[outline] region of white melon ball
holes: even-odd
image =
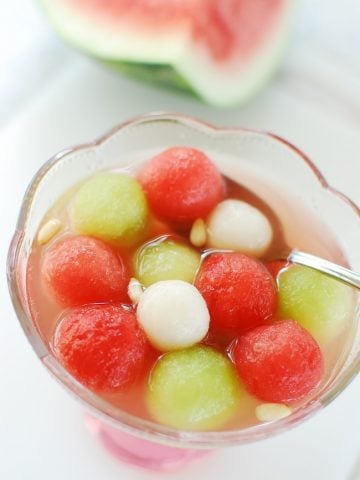
[[[255,256],[261,256],[268,248],[272,240],[273,234],[272,228],[268,219],[260,210],[245,202],[233,199],[228,199],[219,203],[211,213],[207,221],[208,246],[219,249],[227,249],[236,251]]]
[[[140,298],[137,310],[137,319],[153,346],[162,351],[176,350],[189,347],[199,342],[206,336],[209,326],[210,317],[205,300],[194,286],[186,282],[179,280],[168,280],[157,282],[148,287]]]

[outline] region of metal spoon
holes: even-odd
[[[306,266],[326,274],[337,280],[354,287],[360,290],[360,274],[341,266],[316,256],[296,250],[294,250],[288,255],[287,259],[289,262]]]

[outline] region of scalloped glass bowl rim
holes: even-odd
[[[321,173],[309,158],[295,146],[277,135],[264,131],[239,127],[216,127],[208,123],[189,116],[175,113],[156,112],[135,117],[120,124],[94,141],[63,150],[51,158],[38,170],[29,185],[23,200],[16,228],[8,254],[8,283],[15,310],[22,327],[35,352],[55,378],[92,413],[112,426],[149,440],[169,445],[198,448],[215,448],[221,446],[245,443],[268,437],[286,430],[304,420],[331,402],[351,381],[360,369],[360,358],[356,358],[353,362],[329,390],[324,392],[319,392],[320,398],[311,400],[288,417],[275,422],[261,424],[243,429],[211,432],[181,431],[166,427],[150,421],[139,418],[118,409],[100,398],[77,382],[60,364],[41,338],[24,308],[21,299],[21,294],[16,275],[24,232],[27,226],[29,212],[35,191],[40,182],[51,168],[69,154],[98,147],[121,130],[148,122],[167,121],[178,123],[216,135],[246,132],[270,137],[283,144],[304,161],[319,181],[320,187],[337,196],[360,218],[360,209],[346,196],[329,185]]]

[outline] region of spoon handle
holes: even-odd
[[[360,289],[360,274],[321,258],[310,254],[295,250],[294,250],[288,255],[288,260],[292,263],[303,265],[322,272],[342,282],[357,288]]]

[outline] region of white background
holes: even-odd
[[[360,1],[353,0],[302,0],[295,33],[282,69],[266,91],[245,108],[220,111],[182,97],[122,78],[70,50],[54,37],[34,5],[26,0],[0,1],[0,267],[1,271],[0,308],[0,480],[18,480],[135,479],[155,478],[155,475],[121,465],[108,456],[85,430],[79,406],[49,376],[31,350],[18,324],[8,296],[5,275],[5,258],[23,193],[35,170],[50,156],[60,149],[95,138],[117,123],[131,116],[155,110],[167,110],[193,114],[219,125],[241,125],[274,131],[295,143],[315,161],[330,183],[349,195],[356,202],[360,204]],[[360,382],[358,378],[332,405],[298,428],[281,436],[255,444],[225,450],[170,477],[176,480],[197,478],[238,480],[360,480],[360,467],[357,463],[360,443]]]

